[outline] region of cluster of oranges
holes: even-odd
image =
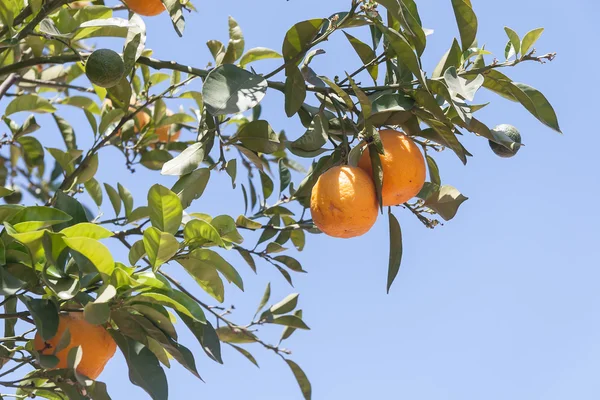
[[[349,238],[362,235],[369,231],[376,222],[379,210],[375,186],[372,177],[372,167],[368,150],[364,150],[357,167],[349,166],[338,166],[330,169],[321,175],[312,190],[310,208],[314,224],[324,233],[330,236],[341,238]],[[382,200],[383,206],[400,205],[417,195],[422,188],[426,177],[425,160],[417,145],[407,136],[394,130],[381,130],[380,134],[385,154],[380,156],[383,173]]]

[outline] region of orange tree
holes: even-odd
[[[256,342],[288,364],[305,398],[311,398],[311,386],[306,374],[280,344],[298,329],[309,329],[298,306],[297,293],[272,303],[268,286],[253,318],[243,321],[219,305],[224,299],[224,279],[243,290],[243,281],[238,269],[228,262],[228,253],[238,252],[253,270],[260,261],[278,270],[291,285],[293,274],[304,272],[300,262],[285,253],[287,245],[303,250],[306,233],[350,237],[365,233],[385,207],[390,229],[388,291],[399,269],[402,256],[401,230],[393,211],[407,210],[429,228],[453,218],[466,198],[454,186],[442,185],[434,153],[449,149],[465,164],[470,154],[459,139],[469,132],[490,142],[493,151],[504,157],[515,155],[521,144],[520,134],[508,125],[492,130],[474,115],[486,105],[474,102],[475,93],[482,88],[523,105],[535,118],[556,131],[560,131],[554,110],[541,92],[500,72],[524,62],[552,61],[554,53],[537,56],[533,47],[543,29],[532,30],[521,38],[510,28],[502,62],[476,41],[478,23],[471,0],[451,0],[460,35],[437,65],[427,69],[421,61],[430,31],[422,27],[415,0],[348,0],[348,9],[327,17],[298,22],[283,36],[281,49],[246,48],[241,29],[233,18],[229,20],[229,42],[207,41],[214,60],[204,69],[154,57],[146,46],[146,26],[139,14],[170,18],[177,33],[183,35],[185,11],[195,11],[190,1],[166,0],[85,3],[68,0],[3,0],[0,4],[0,95],[5,133],[0,142],[0,195],[6,204],[0,206],[0,289],[5,337],[0,339],[0,384],[19,398],[36,397],[54,399],[109,398],[105,384],[94,380],[118,347],[127,362],[131,381],[157,400],[168,397],[167,379],[162,367],[174,359],[199,378],[194,358],[207,357],[221,364],[221,346],[229,345],[256,364],[244,344]],[[120,150],[125,168],[139,165],[179,179],[171,188],[157,184],[147,189],[147,198],[135,200],[126,187],[103,184],[94,177],[103,163],[103,150],[109,146]],[[193,206],[215,174],[228,174],[245,199],[246,215],[210,217]],[[311,66],[312,59],[323,52],[315,48],[333,35],[345,35],[363,65],[355,71],[339,71],[340,77],[321,76]],[[289,118],[299,118],[306,131],[290,138],[261,117],[261,100],[275,90],[284,94],[283,110]],[[95,135],[92,144],[81,149],[71,124],[59,115],[67,106],[80,108]],[[51,113],[62,136],[53,147],[43,147],[36,137],[38,113]],[[185,287],[161,267],[168,262],[190,273],[202,290]],[[120,37],[124,46],[117,52],[106,49],[93,53],[95,37]],[[205,353],[195,355],[177,339],[181,329],[190,329]],[[286,327],[278,344],[261,340],[261,330],[274,325]],[[267,58],[280,60],[280,67],[270,72],[249,65]],[[194,104],[189,112],[168,112],[166,104],[185,100]],[[104,220],[88,209],[92,202],[105,209],[109,203],[115,214]],[[130,249],[128,259],[114,260],[114,244]],[[247,246],[241,232],[258,231],[258,243]],[[365,29],[373,40],[365,44],[350,32]],[[310,170],[304,172],[297,158],[312,159]],[[191,132],[196,140],[179,140],[180,130]],[[292,170],[302,173],[303,179],[292,183]]]

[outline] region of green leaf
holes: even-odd
[[[179,0],[161,0],[165,6],[168,11],[174,28],[177,34],[181,37],[183,36],[184,26],[185,28],[185,22],[183,14],[183,7]]]
[[[79,96],[71,96],[73,97],[68,97],[62,100],[61,105],[70,105],[81,109],[86,110],[90,113],[100,115],[100,109],[97,103],[93,99],[89,97]]]
[[[36,138],[28,136],[18,138],[18,142],[22,149],[23,156],[28,167],[32,168],[37,167],[43,166],[44,162],[44,149],[40,142]]]
[[[283,264],[290,269],[296,272],[307,272],[302,269],[302,268],[300,263],[295,259],[291,257],[282,255],[281,256],[277,256],[273,259]]]
[[[453,65],[444,72],[444,79],[448,86],[449,92],[454,99],[458,94],[464,99],[471,101],[473,101],[476,93],[483,84],[484,82],[484,76],[480,74],[475,76],[472,80],[468,80],[459,76],[456,69]]]
[[[130,191],[128,190],[123,186],[119,183],[118,184],[118,190],[120,198],[122,199],[125,210],[125,214],[128,218],[129,217],[133,209],[134,201],[133,197]]]
[[[256,106],[263,98],[267,90],[267,81],[261,76],[252,73],[230,64],[226,64],[213,69],[206,78],[202,92],[207,111],[212,115],[220,115],[235,114],[243,112]]]
[[[167,262],[176,254],[179,249],[179,243],[175,237],[171,233],[163,232],[153,226],[145,230],[143,236],[144,249],[155,272],[162,265]]]
[[[38,113],[52,113],[56,111],[56,108],[46,99],[35,94],[26,94],[14,98],[6,107],[5,111],[5,115],[8,116],[15,113],[20,112],[26,111]]]
[[[372,176],[376,191],[376,195],[378,203],[380,210],[384,209],[383,208],[383,204],[382,191],[384,179],[383,170],[379,153],[377,150],[375,145],[369,145],[368,148],[371,163],[372,171]]]
[[[198,263],[206,263],[212,266],[222,273],[229,282],[232,282],[243,291],[244,289],[244,285],[241,277],[235,268],[217,253],[208,249],[196,249],[189,253],[188,259]]]
[[[384,33],[389,42],[390,45],[396,55],[406,66],[411,73],[421,82],[423,86],[427,87],[426,77],[421,69],[420,62],[418,57],[409,43],[401,34],[393,29],[386,27],[379,23],[378,26]]]
[[[188,259],[179,259],[177,260],[194,279],[203,290],[215,299],[221,303],[224,301],[224,296],[225,294],[223,282],[214,266],[209,263],[204,262],[200,262],[195,259],[190,258]]]
[[[335,93],[343,100],[346,107],[350,110],[354,109],[354,104],[351,98],[345,90],[344,90],[332,80],[324,76],[320,76],[318,77],[334,90]]]
[[[287,339],[295,332],[296,328],[291,327],[287,326],[282,333],[282,335],[280,341],[286,340]],[[295,316],[301,319],[303,315],[303,314],[302,310],[298,310],[294,312]]]
[[[234,190],[236,187],[237,166],[237,159],[231,159],[227,161],[226,166],[225,168],[227,173],[230,177],[232,181],[232,186]]]
[[[65,228],[59,231],[60,233],[67,237],[86,237],[98,240],[108,238],[113,236],[113,233],[107,229],[99,225],[93,223],[83,222]]]
[[[296,308],[298,301],[299,294],[295,293],[289,295],[281,301],[270,307],[269,311],[273,314],[284,314],[288,313],[292,311]]]
[[[528,85],[514,82],[512,90],[513,94],[526,109],[540,121],[547,126],[562,134],[555,111],[545,96],[538,90]]]
[[[13,132],[13,139],[17,139],[22,136],[32,133],[40,129],[40,125],[38,125],[33,115],[30,115],[20,127]]]
[[[279,151],[282,146],[279,140],[279,136],[274,131],[267,121],[263,120],[256,120],[242,126],[236,137],[245,147],[253,151],[261,153],[270,154]]]
[[[160,365],[158,360],[151,351],[140,343],[122,335],[119,332],[111,330],[110,332],[125,357],[129,370],[129,377],[131,382],[145,390],[153,400],[168,400],[168,383],[164,372]]]
[[[200,343],[203,349],[208,356],[215,361],[223,365],[223,361],[221,355],[221,347],[218,334],[208,320],[205,324],[198,323],[184,314],[178,313],[180,317]]]
[[[129,261],[131,265],[134,265],[146,254],[145,247],[143,240],[138,240],[140,241],[135,242],[131,248],[128,257]]]
[[[269,321],[269,323],[281,325],[294,328],[306,330],[310,330],[310,328],[298,317],[294,315],[283,315],[285,316],[276,317]]]
[[[431,182],[438,185],[441,185],[441,181],[439,171],[439,167],[438,167],[436,162],[435,161],[431,156],[427,155],[426,158],[429,171],[430,177]]]
[[[292,179],[291,174],[291,173],[285,164],[284,159],[280,159],[278,165],[279,169],[280,185],[280,196],[290,184]]]
[[[181,202],[183,208],[185,209],[189,207],[193,201],[201,197],[208,183],[210,176],[210,170],[207,168],[202,168],[182,176],[175,184],[172,188],[172,191],[177,194]]]
[[[228,344],[235,349],[245,357],[252,363],[256,366],[259,367],[259,366],[255,358],[251,353],[244,349],[240,347],[230,343]]]
[[[170,175],[179,176],[187,174],[193,171],[201,164],[205,157],[204,143],[199,142],[191,145],[176,157],[171,160],[164,163],[161,172],[162,175]]]
[[[506,32],[509,39],[509,41],[512,46],[514,50],[515,54],[519,54],[521,50],[521,42],[519,36],[515,31],[508,27],[504,27],[505,32]]]
[[[109,127],[110,127],[118,121],[125,115],[125,111],[119,108],[115,108],[105,113],[103,113],[99,127],[99,132],[104,135]]]
[[[253,333],[243,329],[242,327],[234,329],[228,326],[224,326],[217,329],[216,330],[219,340],[223,342],[241,344],[248,343],[252,343],[256,342],[256,337]]]
[[[225,244],[215,227],[214,227],[209,223],[203,220],[194,219],[186,223],[183,231],[185,240],[194,244],[203,245],[206,243],[213,243],[219,246],[225,246]]]
[[[110,317],[110,308],[109,304],[105,303],[94,303],[90,302],[85,305],[84,310],[84,317],[86,321],[94,325],[102,325],[109,321]]]
[[[85,188],[88,193],[96,205],[99,207],[103,204],[103,195],[101,187],[99,183],[96,179],[93,178],[86,182],[85,183]]]
[[[389,217],[390,247],[387,284],[387,293],[389,293],[391,286],[397,275],[400,268],[403,250],[402,241],[402,235],[400,225],[396,217],[392,214],[390,208]]]
[[[94,177],[98,169],[99,164],[98,153],[94,153],[89,159],[85,159],[85,163],[83,165],[83,169],[78,173],[77,177],[77,183],[82,184],[88,181]]]
[[[164,232],[174,234],[178,231],[182,221],[183,211],[182,204],[177,195],[165,187],[155,183],[148,192],[148,206],[150,210],[150,219],[153,226]]]
[[[282,48],[282,53],[286,63],[293,60],[299,61],[299,58],[311,47],[312,43],[317,36],[325,20],[323,19],[313,19],[300,22],[289,29],[285,36]]]
[[[268,59],[275,59],[282,58],[282,55],[273,50],[267,48],[261,47],[256,47],[258,48],[253,48],[247,51],[242,57],[239,62],[240,65],[243,69],[249,63],[261,60]]]
[[[122,201],[117,190],[113,188],[113,187],[106,183],[104,183],[104,186],[114,210],[117,217],[120,213],[122,204]]]
[[[436,67],[432,75],[433,79],[441,77],[446,70],[453,65],[456,69],[461,65],[462,59],[462,50],[458,42],[455,38],[451,47],[448,51],[442,58]]]
[[[83,237],[66,238],[66,236],[63,240],[68,247],[86,257],[96,268],[98,272],[106,276],[110,276],[114,269],[114,260],[111,253],[106,246],[94,239]]]
[[[304,372],[294,361],[288,359],[284,359],[292,371],[299,385],[305,400],[310,400],[312,396],[312,388],[310,382],[308,378]]]
[[[0,270],[0,295],[5,296],[10,296],[15,294],[21,289],[26,286],[27,283],[22,281],[14,276],[8,272],[6,268],[2,267]],[[4,244],[0,241],[2,249],[2,258],[4,258]],[[2,265],[6,264],[6,260],[2,261]]]
[[[0,186],[0,198],[8,196],[14,193],[15,191],[2,186]]]
[[[159,328],[172,338],[176,340],[178,336],[172,321],[171,320],[169,314],[164,307],[155,305],[134,304],[132,308],[150,320],[153,324]]]
[[[449,221],[455,216],[461,204],[468,199],[468,198],[463,195],[455,188],[448,185],[444,185],[425,199],[424,205],[430,208],[440,215],[444,220]]]
[[[290,144],[291,151],[295,153],[300,152],[298,155],[302,156],[304,152],[311,152],[319,150],[327,143],[328,137],[328,132],[329,128],[327,119],[321,114],[314,115],[315,116],[306,132],[299,138]]]
[[[125,68],[124,76],[129,75],[131,71],[135,66],[136,62],[142,54],[145,48],[146,38],[146,26],[142,18],[136,14],[131,14],[129,21],[130,26],[129,26],[123,52],[123,57]]]
[[[374,50],[369,46],[355,37],[349,34],[344,31],[345,36],[351,44],[365,66],[370,63],[376,58]],[[367,70],[375,82],[377,80],[378,74],[378,64],[373,64],[367,68]]]
[[[259,171],[263,192],[263,196],[265,201],[271,196],[274,190],[274,185],[273,181],[267,174],[262,171]]]
[[[521,51],[523,55],[527,55],[542,34],[545,28],[538,28],[528,32],[524,37],[522,41],[521,47]]]
[[[59,325],[58,310],[56,303],[48,299],[34,299],[28,296],[21,296],[20,298],[30,313],[35,323],[37,329],[42,339],[46,341],[52,339],[56,334]]]
[[[169,307],[190,317],[202,323],[206,322],[205,316],[200,306],[186,294],[175,290],[164,291],[152,289],[154,290],[144,292],[140,295],[130,298],[129,301],[134,304],[140,302],[158,304]]]
[[[478,27],[478,23],[476,15],[469,0],[452,0],[452,4],[454,11],[460,34],[463,52],[471,47],[475,43]]]
[[[243,227],[252,230],[262,229],[262,224],[258,222],[251,220],[246,217],[242,215],[241,215],[237,218],[236,222],[236,226]]]
[[[288,65],[286,68],[286,79],[284,88],[285,102],[285,112],[288,117],[295,115],[302,106],[306,97],[306,87],[303,74],[296,65]]]
[[[365,121],[371,116],[372,110],[372,104],[370,100],[362,90],[356,84],[353,78],[347,74],[347,77],[354,92],[360,103],[362,116]]]
[[[224,241],[227,241],[240,244],[243,243],[243,238],[238,232],[235,220],[231,216],[227,215],[221,215],[216,217],[210,222],[212,226],[216,229]]]
[[[267,303],[269,301],[271,294],[271,288],[270,281],[266,286],[265,290],[258,307],[253,317],[254,320],[258,314]]]
[[[23,232],[35,230],[66,222],[72,220],[72,216],[57,208],[46,207],[42,206],[31,206],[22,208],[10,218],[5,221],[8,221],[14,225],[18,232]]]
[[[244,52],[245,43],[244,39],[243,34],[239,25],[233,17],[229,16],[228,20],[229,30],[230,44],[235,51],[236,59],[240,58]]]

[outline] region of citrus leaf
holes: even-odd
[[[388,215],[389,219],[390,245],[390,249],[387,284],[387,292],[389,293],[390,288],[398,273],[401,263],[403,250],[402,243],[402,235],[399,223],[395,216],[392,214],[391,209]]]
[[[170,175],[179,176],[187,174],[193,171],[201,164],[205,157],[204,143],[199,142],[193,144],[188,147],[176,157],[164,163],[161,170],[161,175]]]
[[[83,237],[66,238],[66,236],[63,240],[69,248],[76,251],[87,258],[96,268],[100,273],[106,276],[110,276],[114,269],[114,260],[111,253],[106,246],[94,239]]]
[[[188,208],[193,201],[201,197],[208,183],[210,176],[210,170],[207,168],[202,168],[180,177],[180,178],[171,189],[179,198],[184,209]]]
[[[150,395],[153,400],[168,400],[168,385],[165,373],[161,367],[158,360],[152,352],[142,344],[122,335],[118,331],[111,330],[110,332],[121,351],[125,357],[129,370],[129,377],[131,382],[145,390]]]
[[[311,46],[312,43],[317,36],[323,24],[327,20],[321,19],[312,19],[297,23],[287,31],[282,48],[282,53],[286,63],[292,60],[299,61],[300,56],[304,54]]]
[[[261,60],[268,59],[275,59],[282,58],[282,55],[273,50],[267,48],[261,47],[256,47],[258,48],[253,48],[247,51],[242,57],[239,62],[240,66],[243,68],[249,63]]]
[[[148,192],[148,205],[150,212],[150,219],[153,226],[164,232],[174,234],[178,231],[182,221],[183,213],[182,205],[177,195],[165,187],[155,183]]]
[[[202,92],[207,111],[213,115],[220,115],[235,114],[243,112],[256,106],[263,98],[267,90],[267,81],[261,76],[252,73],[231,64],[226,64],[218,67],[210,72],[205,81]]]
[[[242,126],[236,137],[246,148],[256,152],[268,154],[275,152],[281,149],[282,146],[279,140],[279,136],[274,131],[267,121],[263,120],[256,120]]]
[[[542,34],[544,30],[544,28],[537,28],[527,33],[522,40],[521,49],[523,55],[527,55]]]
[[[465,51],[473,45],[476,39],[478,24],[476,15],[469,0],[451,0],[459,30],[463,51]]]
[[[312,394],[312,388],[310,382],[308,378],[302,369],[293,361],[288,359],[284,359],[292,371],[299,385],[305,400],[311,400]]]
[[[6,116],[19,112],[26,111],[40,113],[52,113],[56,111],[56,108],[46,99],[35,94],[28,94],[24,95],[21,95],[15,98],[6,106],[5,113]]]
[[[179,243],[175,237],[171,233],[163,232],[153,226],[144,231],[143,236],[144,249],[155,272],[162,264],[167,262],[176,254],[179,249]]]
[[[463,195],[455,188],[449,185],[445,185],[427,197],[424,205],[430,208],[440,215],[444,220],[449,221],[455,216],[461,204],[468,199],[468,198]]]

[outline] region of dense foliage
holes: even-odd
[[[207,44],[214,58],[208,70],[156,58],[146,46],[146,30],[143,19],[123,6],[100,0],[84,5],[67,0],[2,0],[0,4],[0,98],[6,106],[1,113],[8,132],[0,141],[0,195],[7,203],[0,206],[0,290],[5,332],[0,344],[3,385],[21,398],[36,396],[51,399],[109,399],[105,385],[75,372],[83,354],[81,346],[70,349],[67,369],[57,369],[57,352],[71,341],[67,329],[52,354],[37,352],[32,342],[35,331],[45,340],[57,333],[60,312],[82,313],[87,322],[107,328],[127,361],[131,381],[157,400],[168,398],[167,379],[163,369],[173,359],[200,378],[194,358],[205,356],[221,364],[221,345],[231,346],[256,365],[255,357],[242,345],[255,342],[282,358],[296,378],[305,398],[311,398],[311,382],[281,344],[299,329],[309,329],[298,306],[298,293],[272,303],[268,286],[254,316],[248,323],[232,319],[232,311],[216,304],[225,301],[224,280],[243,290],[241,273],[228,260],[230,252],[238,252],[254,271],[259,261],[276,268],[291,285],[294,274],[304,272],[299,260],[286,254],[286,247],[304,248],[306,233],[319,234],[307,212],[312,188],[319,176],[334,165],[356,165],[363,151],[381,154],[380,128],[403,130],[423,149],[430,178],[414,201],[386,211],[390,226],[390,258],[387,289],[392,285],[402,259],[402,232],[393,211],[407,210],[429,228],[454,217],[466,197],[452,186],[442,184],[434,153],[449,149],[465,164],[470,154],[459,138],[468,131],[510,152],[521,146],[501,130],[490,129],[474,115],[487,105],[474,102],[475,93],[482,88],[519,103],[545,125],[560,132],[555,112],[543,94],[529,85],[514,82],[499,70],[529,61],[553,60],[554,54],[536,56],[533,46],[543,30],[535,29],[521,38],[509,28],[505,61],[496,60],[476,39],[478,23],[470,0],[451,0],[460,35],[435,67],[427,72],[421,61],[431,31],[422,27],[416,0],[349,0],[349,8],[326,18],[303,21],[291,27],[283,39],[281,49],[245,48],[242,30],[233,17],[229,21],[229,42],[210,40]],[[99,182],[95,177],[97,169],[107,167],[102,150],[108,146],[121,150],[124,169],[145,168],[179,178],[171,189],[158,184],[149,188],[145,199],[134,199],[127,187]],[[122,37],[123,78],[108,89],[90,84],[84,66],[93,49],[94,38]],[[210,176],[226,172],[246,204],[245,216],[208,216],[193,205],[209,186]],[[344,35],[363,64],[354,72],[339,71],[341,78],[322,76],[311,67],[311,61],[322,53],[317,46],[338,33]],[[286,95],[282,108],[289,118],[299,118],[307,131],[298,137],[289,137],[261,117],[261,100],[275,90]],[[92,146],[80,149],[72,125],[60,115],[65,107],[77,107],[84,114],[95,137]],[[43,147],[36,137],[38,113],[51,113],[63,138],[55,147]],[[183,36],[185,10],[195,10],[189,1],[162,0],[173,22],[174,29]],[[194,278],[203,292],[199,297],[160,267],[165,264],[178,265]],[[177,330],[190,329],[206,354],[194,354],[178,340]],[[261,340],[259,330],[271,324],[286,327],[278,344]],[[385,178],[377,156],[371,157],[374,182],[379,191]],[[190,111],[170,112],[166,104],[184,100],[195,104]],[[281,66],[273,71],[261,71],[259,60],[280,58]],[[115,260],[111,251],[114,245],[129,248],[128,260]],[[245,245],[243,231],[259,231],[258,244]],[[350,33],[356,29],[369,30],[372,43],[365,43]],[[195,133],[196,140],[177,140],[181,129]],[[305,172],[297,158],[313,159],[311,168]],[[114,216],[100,218],[100,207],[114,210]],[[305,175],[301,182],[292,182],[292,170]],[[202,86],[201,92],[190,89],[191,82]]]

